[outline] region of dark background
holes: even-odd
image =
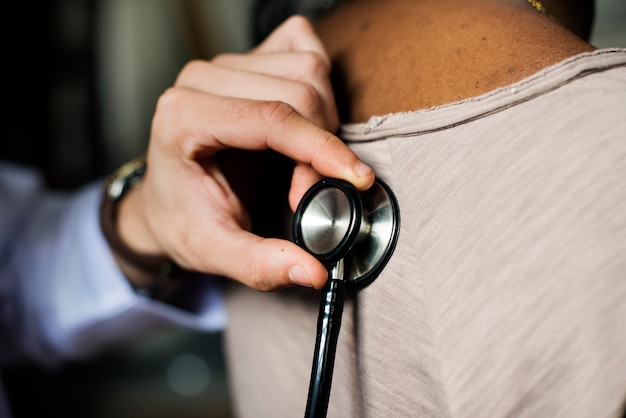
[[[98,181],[120,163],[144,148],[148,141],[150,104],[146,105],[145,117],[135,123],[142,128],[134,130],[135,135],[124,138],[128,146],[116,152],[111,142],[102,96],[102,53],[98,38],[103,30],[99,15],[103,2],[87,0],[47,0],[42,2],[8,2],[3,6],[2,45],[3,54],[1,108],[3,137],[0,143],[0,159],[36,167],[41,170],[49,187],[56,190],[71,191],[93,181]],[[220,334],[194,332],[183,329],[161,333],[126,345],[113,347],[93,359],[65,364],[62,368],[49,369],[27,364],[0,368],[15,418],[49,416],[69,418],[152,417],[209,417],[224,418],[232,416]],[[160,92],[173,82],[178,67],[188,59],[201,55],[199,50],[182,42],[185,38],[181,35],[174,38],[181,46],[175,50],[170,68],[159,68],[148,75],[160,74],[148,97],[153,102]]]

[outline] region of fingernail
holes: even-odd
[[[289,270],[289,277],[291,281],[295,284],[302,286],[309,287],[313,287],[304,268],[299,265],[294,265]]]
[[[355,168],[355,172],[356,172],[358,176],[363,176],[368,175],[373,171],[371,167],[362,162],[358,162]]]

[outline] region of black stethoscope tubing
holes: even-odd
[[[307,402],[305,417],[309,418],[326,416],[330,394],[336,349],[342,320],[342,316],[345,297],[345,282],[340,280],[329,280],[323,289],[317,326],[317,335]]]

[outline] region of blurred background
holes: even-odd
[[[35,6],[29,2],[12,2],[4,6],[3,45],[3,76],[2,112],[4,137],[0,144],[0,157],[41,168],[52,188],[70,190],[100,178],[144,150],[148,142],[151,119],[157,98],[172,83],[184,63],[193,58],[209,59],[219,52],[243,52],[253,45],[252,20],[253,0],[49,0]],[[16,418],[49,415],[67,417],[180,417],[231,417],[232,413],[220,334],[203,334],[179,330],[158,335],[127,346],[117,347],[88,362],[70,364],[59,370],[45,370],[30,366],[18,366],[1,370],[12,402]],[[597,0],[596,20],[591,41],[597,47],[626,47],[626,0]]]

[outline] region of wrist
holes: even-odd
[[[143,196],[143,182],[139,182],[124,195],[118,202],[116,221],[116,230],[121,240],[125,243],[128,248],[134,252],[148,256],[161,257],[165,259],[166,255],[159,245],[155,235],[147,220],[146,208],[147,204]]]
[[[148,235],[141,232],[143,227],[137,215],[137,204],[131,205],[126,204],[125,199],[137,199],[136,193],[130,191],[140,185],[146,169],[146,163],[143,155],[127,163],[106,179],[103,197],[100,210],[101,228],[115,259],[124,275],[135,289],[155,289],[191,273],[181,268],[172,260],[164,255],[158,255],[144,251],[149,240]],[[122,222],[121,215],[124,202],[124,217]],[[136,245],[140,241],[144,245]],[[129,240],[131,236],[135,237]]]

